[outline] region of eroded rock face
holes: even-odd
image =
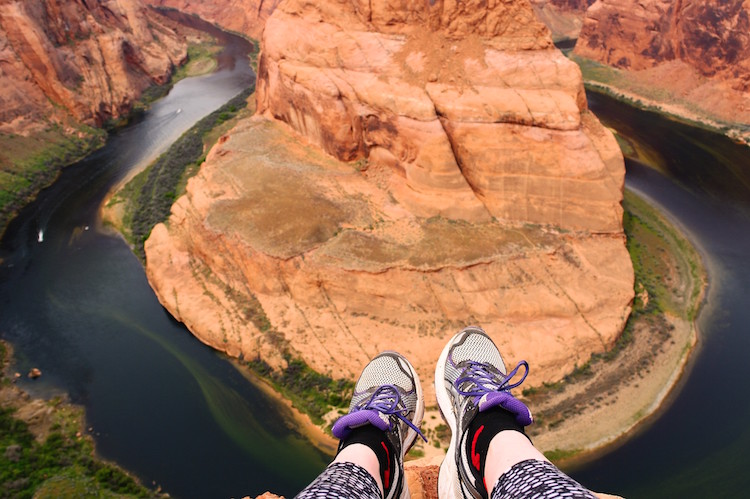
[[[532,363],[531,384],[558,378],[615,342],[627,318],[633,294],[633,273],[620,224],[624,164],[613,136],[588,112],[579,69],[553,48],[548,34],[525,1],[472,4],[460,9],[451,2],[419,2],[406,8],[394,2],[287,1],[280,4],[266,25],[257,94],[259,113],[222,138],[174,206],[168,224],[156,226],[145,245],[148,278],[164,306],[205,342],[236,357],[261,358],[274,366],[284,366],[279,349],[286,346],[320,372],[355,377],[370,357],[387,348],[402,352],[416,365],[429,396],[435,363],[447,339],[468,323],[479,323],[494,337],[510,364],[524,357]]]
[[[438,215],[472,221],[498,220],[556,225],[564,229],[619,233],[622,212],[619,204],[623,179],[620,154],[588,112],[579,69],[553,48],[546,28],[535,17],[526,2],[455,4],[449,2],[419,3],[412,9],[372,1],[370,11],[356,2],[323,2],[285,1],[267,22],[259,70],[257,109],[270,118],[281,120],[334,156],[345,161],[367,161],[369,174],[388,177],[393,196],[423,218]]]
[[[0,5],[0,123],[0,130],[23,133],[37,126],[46,119],[67,111],[78,121],[99,125],[109,118],[116,117],[129,110],[133,102],[148,85],[166,83],[174,66],[186,58],[186,45],[160,17],[153,14],[137,0],[86,2],[70,0],[1,0]]]
[[[633,275],[622,234],[565,233],[544,226],[509,226],[492,220],[471,223],[439,217],[419,218],[391,195],[391,190],[349,164],[336,161],[304,144],[284,126],[259,117],[237,126],[220,146],[213,148],[200,173],[188,183],[188,192],[173,207],[168,225],[157,225],[146,243],[147,274],[163,305],[203,341],[234,356],[263,359],[275,366],[284,365],[278,350],[282,341],[318,371],[355,377],[370,358],[384,349],[394,349],[408,356],[425,380],[431,380],[434,365],[446,340],[467,323],[481,323],[494,337],[511,363],[523,357],[532,362],[532,384],[558,378],[587,360],[591,352],[604,350],[616,340],[629,312]]]
[[[599,0],[588,10],[575,52],[582,56],[624,69],[639,70],[650,68],[669,61],[682,61],[694,68],[703,76],[716,77],[729,82],[735,90],[745,92],[750,89],[750,3],[742,0],[733,0],[718,2],[707,0],[650,0],[646,1],[624,0]]]
[[[180,11],[197,15],[203,19],[220,25],[225,29],[241,33],[256,39],[260,38],[266,21],[281,0],[229,0],[219,1],[183,0],[145,0],[149,4],[160,7],[174,8]]]

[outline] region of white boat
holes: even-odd
[[[39,243],[43,242],[43,231],[41,228],[38,233],[38,241]]]

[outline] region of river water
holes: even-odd
[[[288,429],[278,417],[279,407],[247,382],[225,358],[198,342],[161,307],[147,283],[142,267],[123,240],[97,230],[97,209],[109,188],[132,171],[153,159],[187,128],[250,84],[254,75],[246,63],[247,43],[235,37],[228,37],[220,71],[212,75],[184,80],[134,124],[112,135],[106,147],[69,169],[14,220],[0,244],[0,334],[15,346],[17,370],[24,372],[35,366],[45,373],[38,381],[21,380],[23,387],[42,397],[66,392],[73,401],[83,405],[100,454],[125,466],[148,484],[158,484],[175,497],[190,498],[254,496],[268,489],[291,496],[324,467],[326,459]],[[750,237],[749,150],[719,136],[691,128],[601,97],[591,96],[591,108],[610,126],[658,150],[667,176],[628,160],[626,184],[659,204],[696,240],[707,258],[712,278],[707,304],[700,317],[701,341],[682,387],[667,409],[632,440],[572,474],[591,488],[633,497],[687,497],[744,496],[750,488],[750,474],[744,472],[750,459],[750,402],[743,381],[750,378],[749,346]]]
[[[750,148],[738,145],[723,136],[685,125],[652,113],[638,110],[601,95],[589,94],[590,107],[604,123],[654,151],[667,176],[634,161],[626,161],[626,185],[652,200],[682,227],[703,253],[710,275],[710,285],[705,306],[699,317],[699,348],[692,358],[688,372],[667,408],[626,444],[572,474],[593,489],[631,497],[747,497],[750,490],[750,424],[750,397],[745,383],[750,377],[750,258]]]
[[[163,310],[148,284],[141,264],[122,240],[97,229],[97,209],[108,190],[135,168],[148,164],[184,131],[252,83],[254,76],[246,58],[251,45],[240,38],[215,33],[225,44],[218,73],[179,81],[167,96],[155,104],[140,121],[112,135],[106,146],[81,162],[65,169],[57,182],[46,190],[11,223],[0,245],[0,334],[15,347],[17,370],[23,373],[36,366],[44,373],[37,381],[21,380],[22,385],[33,394],[47,397],[66,392],[73,402],[83,405],[100,454],[134,472],[147,485],[157,484],[177,498],[240,497],[259,494],[269,489],[290,495],[316,475],[327,460],[282,423],[278,406],[242,377],[230,362],[198,341]]]

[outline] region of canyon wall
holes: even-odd
[[[595,0],[529,0],[538,18],[550,29],[555,40],[574,39],[578,38],[586,11],[589,6],[593,4]]]
[[[0,132],[28,134],[52,121],[60,121],[69,114],[77,121],[96,125],[127,112],[146,87],[167,82],[175,65],[186,58],[186,44],[170,26],[170,22],[153,13],[137,0],[119,0],[88,2],[81,0],[0,0],[0,126]]]
[[[174,206],[168,223],[157,225],[145,245],[148,278],[164,306],[204,342],[231,355],[282,366],[285,347],[321,372],[352,377],[381,349],[399,350],[413,361],[429,392],[434,364],[446,340],[462,326],[475,322],[487,328],[511,363],[525,357],[531,362],[531,384],[558,379],[591,356],[612,346],[626,322],[633,296],[633,273],[621,224],[624,163],[615,139],[587,109],[580,70],[552,46],[550,35],[525,0],[494,2],[365,2],[284,0],[267,21],[258,72],[256,117],[242,121],[218,142]]]
[[[186,13],[195,14],[203,19],[216,24],[224,29],[243,34],[257,40],[261,37],[265,23],[268,18],[281,0],[226,0],[219,2],[210,2],[197,0],[145,0],[152,5],[159,7],[173,8]]]
[[[720,2],[705,0],[598,0],[588,9],[575,51],[577,55],[641,75],[644,83],[668,89],[700,108],[715,112],[728,121],[750,122],[750,3],[746,0],[732,0]]]

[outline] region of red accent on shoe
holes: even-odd
[[[478,428],[472,440],[471,451],[471,459],[472,465],[477,469],[475,470],[480,471],[480,458],[481,460],[480,454],[476,452],[476,444],[479,436],[484,428],[484,424]]]
[[[385,451],[387,459],[388,467],[384,470],[383,474],[383,478],[384,484],[383,482],[384,491],[390,487],[390,475],[391,471],[390,468],[391,464],[389,451],[387,445],[381,440],[381,444]]]

